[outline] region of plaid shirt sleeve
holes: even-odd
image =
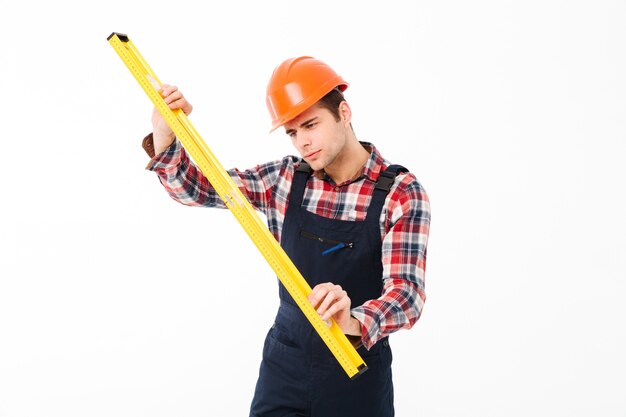
[[[387,224],[382,246],[383,282],[383,295],[377,299],[368,301],[362,305],[352,309],[351,314],[362,323],[362,343],[368,350],[379,340],[400,329],[410,329],[420,317],[425,300],[424,279],[430,219],[430,205],[426,192],[412,175],[405,175],[396,180],[397,184],[389,193],[386,206]]]
[[[151,155],[147,147],[151,142],[150,134],[144,141],[144,148],[152,158],[146,168],[156,173],[160,181],[172,199],[184,205],[209,207],[226,208],[225,204],[199,168],[193,163],[180,142],[176,139],[171,146],[158,155]],[[278,180],[281,168],[286,161],[277,160],[243,171],[232,169],[227,171],[230,176],[254,208],[266,213],[271,204],[273,188]]]

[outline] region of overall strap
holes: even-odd
[[[295,170],[290,192],[289,197],[289,201],[287,211],[292,210],[296,210],[301,207],[306,184],[311,173],[311,168],[305,161],[301,161],[299,165]]]
[[[395,180],[396,176],[401,173],[408,172],[406,168],[400,165],[390,165],[385,170],[381,171],[375,185],[371,201],[367,212],[366,221],[378,223],[386,197]]]

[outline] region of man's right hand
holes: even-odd
[[[152,116],[153,134],[153,139],[155,152],[155,156],[161,153],[171,145],[175,138],[175,134],[174,133],[156,108],[154,108]],[[172,86],[165,84],[163,84],[160,91],[162,97],[171,110],[182,109],[186,116],[192,112],[193,107],[185,98],[176,86]]]

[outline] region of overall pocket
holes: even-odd
[[[336,251],[347,248],[351,249],[355,246],[353,242],[343,242],[327,238],[321,237],[313,233],[306,231],[302,230],[300,233],[301,236],[309,239],[318,241],[325,245],[330,246],[322,251],[321,255],[324,256]]]

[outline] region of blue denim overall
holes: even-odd
[[[357,349],[369,369],[351,381],[347,375],[283,286],[279,283],[280,304],[275,321],[266,338],[260,370],[250,415],[257,417],[293,417],[297,416],[318,417],[389,417],[394,415],[391,367],[392,355],[387,338],[380,340],[368,351],[363,347]],[[348,221],[325,218],[301,208],[305,187],[310,174],[310,167],[303,162],[296,170],[291,188],[288,207],[282,232],[281,245],[312,288],[319,283],[330,282],[340,285],[347,291],[352,307],[362,305],[366,300],[378,298],[382,292],[381,241],[379,219],[386,196],[398,172],[407,170],[399,166],[391,166],[380,175],[364,221]]]

